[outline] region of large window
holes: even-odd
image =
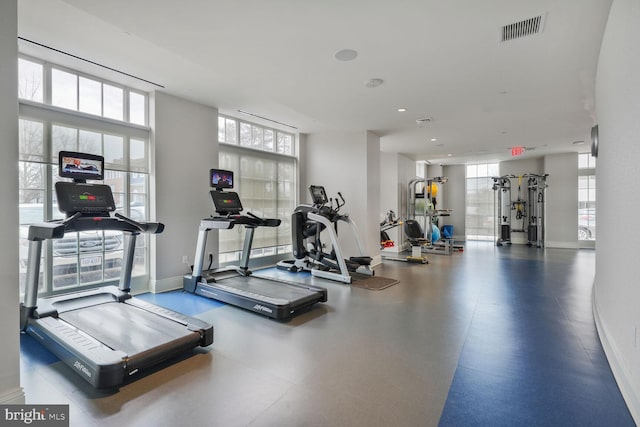
[[[295,138],[293,134],[255,124],[229,117],[219,116],[218,123],[218,139],[220,143],[239,146],[249,148],[260,151],[269,152],[291,156],[295,155],[295,148],[294,144]]]
[[[118,212],[137,220],[146,220],[148,213],[148,162],[147,94],[31,58],[21,57],[19,61],[19,178],[20,260],[21,294],[23,290],[27,262],[28,248],[27,232],[29,224],[62,218],[63,214],[58,210],[54,186],[59,179],[57,164],[59,150],[79,151],[105,156],[105,183],[112,187]],[[121,273],[123,252],[123,237],[121,232],[93,231],[65,235],[64,238],[45,242],[41,262],[40,293],[44,295],[66,292],[72,289],[102,285],[104,281],[117,281]],[[142,234],[137,240],[133,275],[135,280],[143,281],[148,272],[148,239]]]
[[[492,187],[493,181],[491,177],[499,176],[499,163],[492,163],[490,164],[481,164],[467,165],[466,170],[466,209],[465,218],[466,240],[493,240],[495,236],[495,220],[496,222],[495,197]]]
[[[295,135],[228,117],[219,116],[219,168],[235,171],[236,176],[234,185],[242,200],[244,209],[262,217],[279,218],[283,221],[278,228],[263,227],[256,229],[251,257],[255,258],[280,255],[291,252],[291,224],[290,219],[296,203],[296,159],[293,155],[295,148]],[[238,232],[219,233],[220,263],[238,260],[242,249],[244,230],[238,227]]]
[[[578,192],[578,239],[581,241],[592,241],[596,239],[596,177],[595,173],[596,159],[588,153],[582,153],[577,156],[579,161]]]

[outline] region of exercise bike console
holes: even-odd
[[[370,267],[372,258],[364,254],[363,246],[358,236],[357,228],[347,213],[340,213],[340,208],[345,205],[345,199],[339,191],[335,199],[328,198],[324,186],[310,185],[309,190],[313,205],[299,205],[292,214],[292,232],[293,252],[295,259],[279,261],[277,268],[292,272],[309,271],[312,275],[345,283],[352,283],[351,273],[358,273],[366,275],[374,275],[374,271]],[[339,222],[345,225],[350,229],[359,251],[359,256],[344,257],[338,242],[337,234]],[[320,238],[324,230],[329,234],[332,249],[330,253],[323,251],[324,245]]]

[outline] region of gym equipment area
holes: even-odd
[[[120,214],[110,215],[116,208],[111,188],[107,185],[87,183],[86,180],[104,180],[104,157],[89,154],[61,151],[59,155],[59,177],[71,178],[74,182],[58,181],[55,185],[59,209],[65,214],[66,219],[28,226],[29,250],[24,302],[20,305],[20,330],[28,334],[57,356],[84,380],[96,388],[117,388],[146,372],[151,368],[199,347],[206,347],[213,343],[213,326],[201,320],[131,297],[130,285],[136,238],[141,233],[160,234],[165,226],[161,223],[135,221]],[[61,239],[67,233],[82,232],[89,230],[113,230],[123,232],[125,241],[122,268],[118,287],[111,286],[46,298],[38,298],[38,283],[43,242],[53,239]]]
[[[345,213],[339,211],[346,203],[341,193],[336,198],[328,198],[324,186],[310,185],[309,190],[312,200],[312,205],[299,205],[292,214],[292,239],[294,260],[282,260],[277,264],[277,268],[291,272],[309,271],[311,275],[348,284],[352,282],[352,274],[360,274],[373,277],[374,272],[371,268],[372,258],[365,255],[355,222]],[[341,224],[347,228],[359,252],[358,256],[345,257],[338,240],[338,231]],[[321,235],[324,230],[329,235],[330,243],[330,251],[325,251],[325,245],[322,241]]]
[[[388,260],[425,264],[429,262],[425,254],[431,253],[435,254],[450,255],[454,252],[462,252],[465,246],[454,244],[453,225],[442,225],[442,230],[439,223],[442,218],[449,217],[452,213],[452,209],[437,209],[437,198],[439,186],[447,182],[447,177],[435,177],[431,178],[416,178],[409,181],[406,195],[406,209],[407,215],[404,221],[396,219],[394,211],[389,211],[380,225],[381,229],[381,249],[396,246],[384,243],[388,240],[387,231],[402,225],[402,230],[411,250],[411,255],[400,257],[383,252],[382,258]]]
[[[431,178],[419,178],[411,180],[408,184],[407,201],[407,219],[404,223],[404,230],[412,249],[412,258],[423,260],[421,253],[428,253],[450,255],[454,252],[460,252],[464,249],[462,245],[454,245],[452,227],[443,225],[441,230],[439,223],[441,219],[451,215],[452,209],[437,209],[437,200],[439,186],[447,182],[447,177],[433,177]]]
[[[380,223],[380,246],[381,250],[386,248],[390,248],[395,246],[395,242],[392,240],[387,232],[393,229],[402,225],[404,222],[397,218],[396,214],[393,210],[389,210],[385,215],[383,220]]]
[[[492,177],[494,194],[497,199],[497,230],[496,245],[512,244],[512,233],[524,233],[526,237],[526,245],[543,248],[545,244],[545,191],[548,186],[546,182],[548,175],[532,174],[524,174],[519,176],[513,175],[505,175],[498,177]],[[512,180],[517,181],[516,200],[512,199]],[[526,200],[522,195],[526,189]]]
[[[225,302],[278,320],[287,319],[302,312],[317,303],[327,301],[327,290],[321,287],[293,283],[253,276],[249,264],[255,230],[260,227],[279,227],[281,219],[261,218],[249,212],[245,215],[241,214],[243,207],[237,192],[225,191],[234,187],[234,176],[232,171],[210,169],[210,184],[213,188],[210,192],[216,215],[204,219],[200,222],[192,272],[183,277],[183,288],[187,292]],[[213,269],[203,269],[208,232],[212,230],[232,230],[237,224],[245,227],[244,245],[239,265]]]
[[[180,310],[186,309],[201,322],[217,325],[217,346],[211,350],[199,350],[198,357],[184,358],[176,368],[156,371],[159,375],[143,375],[153,367],[164,368],[172,359],[163,360],[125,377],[124,382],[144,376],[144,382],[117,393],[98,394],[99,399],[88,397],[82,408],[89,407],[97,400],[114,406],[132,396],[130,405],[161,426],[163,415],[174,421],[185,413],[148,415],[144,407],[157,408],[151,402],[172,402],[176,395],[189,395],[170,409],[186,406],[198,425],[205,425],[212,410],[202,408],[204,400],[223,415],[215,418],[223,424],[243,415],[242,408],[257,410],[244,418],[247,424],[261,416],[267,424],[291,413],[289,400],[297,399],[297,388],[290,392],[292,380],[302,377],[318,383],[355,383],[364,375],[373,375],[376,381],[392,381],[398,378],[410,388],[401,396],[409,425],[423,414],[409,411],[424,400],[425,380],[414,376],[424,366],[423,355],[435,352],[439,361],[461,356],[474,362],[473,354],[495,357],[484,344],[487,338],[486,328],[472,325],[471,318],[481,323],[496,321],[494,296],[511,287],[515,276],[521,281],[514,291],[525,294],[518,304],[529,307],[530,290],[539,289],[540,275],[528,275],[526,281],[511,272],[522,269],[527,247],[518,244],[509,250],[491,251],[492,241],[469,243],[472,256],[433,257],[428,267],[396,263],[384,263],[376,268],[376,278],[385,275],[402,280],[403,285],[380,292],[365,291],[304,272],[293,273],[269,268],[285,275],[290,282],[266,279],[250,269],[253,236],[262,227],[279,227],[280,219],[262,218],[246,212],[239,195],[231,189],[236,181],[232,171],[209,171],[210,198],[216,214],[200,221],[193,272],[181,277],[183,289],[170,291],[167,301],[179,301]],[[239,265],[210,269],[205,264],[206,242],[211,230],[245,232]],[[533,260],[527,260],[523,267],[538,272],[539,263],[549,253],[571,273],[576,262],[588,267],[593,265],[592,258],[584,254],[577,260],[565,251],[551,249]],[[304,249],[322,248],[330,256],[332,251],[314,239],[321,225],[335,232],[335,224],[329,220],[323,223],[310,215],[294,228],[309,240]],[[425,328],[423,324],[435,324],[444,318],[459,322],[448,313],[462,314],[464,321],[447,330],[447,335],[463,329],[470,331],[459,335],[458,351],[444,345],[432,346],[442,338],[442,329]],[[275,289],[308,289],[326,283],[317,299],[291,305],[273,300],[295,299],[270,293]],[[314,186],[310,192],[316,196],[316,209],[344,216],[344,200],[339,194],[337,203],[328,198],[323,187]],[[443,386],[443,402],[447,401],[445,392],[464,397],[468,387],[457,380],[460,370],[450,365],[451,382]],[[86,389],[76,390],[68,379],[59,381],[67,372],[46,367],[48,377],[82,397]],[[400,345],[378,345],[381,333],[389,340],[411,348],[413,355],[401,364],[396,360],[406,354],[397,350]],[[405,225],[396,215],[388,214],[380,228],[389,230]],[[477,310],[477,304],[460,304],[460,298],[469,301],[479,298],[491,301],[491,309]],[[103,199],[101,193],[84,191],[73,198],[86,202]],[[356,387],[357,391],[371,400],[380,394],[368,387]],[[495,327],[490,338],[510,339],[508,332]],[[107,416],[123,420],[134,412],[129,408]],[[543,191],[544,180],[530,181],[532,190]],[[285,403],[274,403],[270,394],[275,388],[279,398],[285,395]],[[510,298],[498,309],[511,312],[514,299]],[[33,381],[41,373],[27,370],[25,377]],[[257,398],[245,403],[242,398],[257,390]],[[111,325],[96,327],[100,333],[113,332]],[[118,323],[115,333],[120,334],[130,326]],[[294,285],[294,276],[313,283]],[[148,331],[143,331],[146,341],[157,341]],[[164,332],[172,331],[163,323],[154,322]],[[341,347],[341,352],[325,351],[332,345]],[[221,403],[210,397],[213,392],[220,399],[233,399]],[[376,377],[380,364],[386,365],[384,373]],[[70,198],[58,191],[58,199],[63,202]],[[109,323],[119,313],[109,311]],[[228,304],[210,305],[211,299]],[[262,316],[287,322],[265,321]],[[384,411],[379,411],[374,418],[384,418]],[[39,302],[37,311],[49,309]],[[451,410],[445,406],[443,412],[448,418]],[[223,410],[232,404],[241,409]],[[557,345],[567,344],[560,335]],[[144,296],[144,302],[160,296]],[[372,415],[366,424],[376,425]],[[544,194],[535,199],[544,202]],[[560,295],[568,290],[556,289]],[[477,277],[483,278],[479,287]],[[489,184],[487,194],[492,196]],[[239,392],[228,393],[230,388]]]
[[[391,240],[387,232],[404,224],[404,230],[407,240],[411,246],[411,254],[403,257],[383,252],[381,257],[386,260],[407,262],[414,263],[427,264],[428,260],[422,253],[421,246],[421,242],[424,241],[422,229],[417,221],[413,219],[403,221],[398,219],[393,211],[389,211],[386,215],[384,220],[380,224],[380,240],[381,252],[388,248],[392,248],[396,246],[395,242]]]
[[[640,153],[640,0],[579,0],[532,2],[368,2],[157,2],[53,0],[7,0],[0,2],[0,101],[1,273],[0,425],[56,425],[72,427],[465,426],[640,426],[640,320],[635,261],[640,256],[634,224],[640,201],[633,178]],[[72,179],[59,177],[59,150],[104,157],[104,180],[87,182],[111,187],[107,212],[83,212],[84,206],[102,204],[102,189],[65,189]],[[302,206],[313,207],[309,184],[325,187],[327,222],[313,221]],[[292,284],[323,289],[307,301],[271,292]],[[362,252],[344,221],[331,222],[331,208],[355,222]],[[501,215],[497,212],[500,193],[492,178],[510,177]],[[57,207],[65,193],[80,201],[63,214]],[[103,166],[87,159],[76,166],[91,176]],[[210,168],[234,172],[211,185]],[[79,357],[90,352],[97,368]],[[529,183],[528,174],[549,175]],[[372,258],[363,265],[350,257]]]

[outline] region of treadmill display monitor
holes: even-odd
[[[227,170],[215,169],[210,169],[210,186],[215,188],[222,189],[228,189],[233,188],[233,179],[234,175],[232,171]]]
[[[110,186],[101,184],[86,184],[60,181],[55,184],[56,194],[60,211],[69,214],[73,214],[77,212],[86,213],[95,213],[112,212],[116,209],[114,200]]]
[[[78,181],[91,180],[104,180],[104,157],[85,153],[65,151],[59,151],[59,176],[65,178],[71,178]]]
[[[243,208],[239,197],[236,192],[225,192],[212,190],[210,193],[213,201],[214,207],[216,212],[222,215],[233,214],[237,214],[241,212]]]
[[[323,186],[319,186],[311,185],[309,188],[312,197],[312,201],[314,205],[323,205],[327,203],[328,199],[325,190]]]

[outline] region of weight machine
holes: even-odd
[[[548,186],[545,181],[549,175],[525,174],[520,176],[512,175],[506,175],[498,177],[492,177],[493,183],[494,197],[498,197],[497,206],[498,234],[496,241],[497,247],[505,243],[511,244],[511,232],[527,233],[527,245],[535,245],[539,247],[544,247],[544,208],[545,190]],[[512,179],[518,179],[517,197],[515,201],[511,199],[512,187]],[[522,199],[522,184],[525,177],[527,181],[527,199]],[[520,223],[520,228],[512,227],[513,218]]]
[[[511,244],[511,178],[516,177],[513,175],[506,175],[499,177],[492,177],[493,180],[494,200],[497,194],[498,201],[497,206],[498,232],[498,236],[496,242],[496,246],[502,246],[503,243]]]
[[[451,255],[454,250],[462,251],[462,246],[457,245],[453,246],[453,236],[440,238],[440,231],[437,227],[437,218],[444,216],[450,216],[452,209],[436,209],[437,204],[436,199],[438,188],[437,184],[444,184],[449,180],[445,177],[434,177],[432,178],[422,178],[411,180],[408,185],[407,212],[407,221],[405,221],[405,231],[413,248],[420,247],[421,252],[433,253]],[[419,238],[415,237],[408,231],[413,227],[414,231],[420,226],[424,234]]]
[[[542,175],[536,175],[530,174],[528,177],[528,191],[529,207],[528,244],[531,245],[535,244],[539,248],[544,247],[544,230],[545,226],[544,221],[544,213],[545,191],[548,186],[546,180],[548,174]]]

